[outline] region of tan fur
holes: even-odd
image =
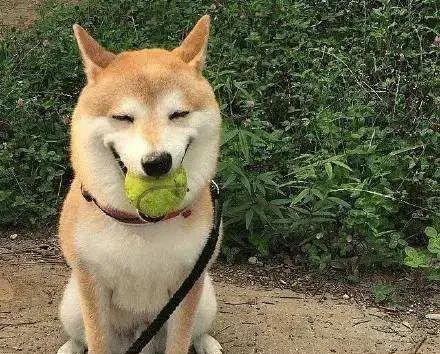
[[[164,139],[163,135],[169,123],[160,102],[171,92],[183,93],[179,100],[182,109],[192,112],[215,112],[219,119],[213,125],[212,143],[215,147],[212,158],[216,160],[220,138],[220,126],[217,102],[210,86],[201,73],[205,61],[210,21],[209,16],[203,16],[178,48],[171,51],[160,49],[148,49],[114,54],[104,49],[80,26],[74,25],[74,31],[83,60],[88,83],[82,91],[72,117],[71,138],[71,158],[75,176],[61,212],[59,227],[59,235],[62,251],[73,271],[72,280],[79,288],[79,299],[89,352],[93,354],[109,354],[112,350],[105,323],[107,311],[129,311],[119,307],[127,304],[113,304],[112,291],[95,276],[89,253],[94,253],[90,245],[99,243],[99,235],[112,229],[108,217],[91,203],[87,202],[80,193],[82,184],[104,203],[114,204],[110,199],[112,190],[99,190],[101,176],[91,169],[90,161],[84,155],[84,127],[96,123],[116,124],[110,120],[113,115],[124,114],[121,110],[121,99],[128,97],[148,107],[144,116],[138,117],[132,125],[123,128],[137,134],[154,149],[159,149]],[[167,337],[166,354],[186,354],[190,345],[196,311],[208,279],[206,275],[197,283],[176,312]],[[213,172],[198,186],[199,192],[190,203],[192,214],[186,219],[181,218],[179,234],[193,238],[187,240],[199,247],[201,243],[194,234],[194,230],[202,230],[205,235],[211,224],[213,215],[208,184]],[[197,345],[205,353],[219,353],[219,344],[211,337],[203,335]],[[134,323],[147,323],[152,318],[142,317],[133,319]],[[134,330],[129,326],[116,329],[120,333],[130,333]],[[122,200],[119,207],[133,212],[128,202]],[[67,342],[58,353],[71,353]],[[135,236],[132,240],[139,240],[140,229],[132,229]],[[118,191],[123,190],[122,185],[110,186]],[[187,259],[193,259],[196,252],[190,252]],[[184,268],[178,271],[184,274],[189,270]],[[84,237],[85,230],[90,236],[90,240]],[[177,284],[173,284],[170,291],[175,291]],[[184,123],[174,123],[173,129]],[[97,144],[94,140],[85,144]],[[102,142],[97,147],[103,148]]]
[[[200,298],[203,287],[203,283],[199,280],[194,286],[180,306],[176,311],[175,315],[176,319],[175,325],[169,330],[167,341],[167,346],[165,354],[187,354],[190,344],[196,308]]]
[[[205,63],[207,46],[209,33],[210,17],[208,16],[203,16],[199,21],[193,30],[185,39],[180,47],[176,48],[173,52],[183,59],[182,60],[188,63],[199,71],[202,69]]]
[[[108,344],[108,340],[100,323],[99,298],[99,290],[89,271],[79,268],[75,270],[80,286],[80,303],[83,316],[89,352],[95,354],[105,354],[109,352]]]
[[[86,202],[81,193],[81,184],[77,178],[74,178],[68,193],[63,204],[59,222],[59,235],[60,245],[67,262],[71,267],[77,267],[78,263],[78,257],[74,243],[74,227],[79,220],[87,220],[95,226],[98,227],[102,226],[105,222],[99,212],[91,204]]]
[[[61,247],[68,264],[71,266],[77,261],[77,256],[73,242],[74,238],[73,236],[75,224],[77,220],[77,215],[80,203],[82,198],[79,192],[79,184],[77,180],[74,180],[63,204],[63,208],[61,214],[59,225],[59,238]]]
[[[143,136],[147,139],[147,141],[153,145],[153,147],[156,147],[160,138],[161,138],[161,130],[160,123],[154,120],[150,120],[142,129]]]
[[[77,37],[78,41],[81,51],[86,72],[88,77],[91,82],[100,74],[102,68],[106,67],[115,57],[114,54],[107,51],[100,46],[84,29],[77,25],[75,25],[74,28],[75,36]],[[94,58],[93,62],[90,58]]]
[[[153,105],[159,96],[173,88],[177,87],[186,93],[188,109],[197,109],[201,107],[216,104],[215,97],[211,95],[200,96],[200,92],[206,92],[210,86],[202,76],[194,75],[195,70],[182,60],[177,54],[161,49],[147,49],[131,52],[125,52],[118,54],[112,62],[100,73],[99,80],[85,87],[75,110],[74,116],[85,112],[95,115],[110,115],[116,98],[129,94]],[[118,88],[114,86],[114,80],[116,76],[121,84]],[[164,81],[164,73],[173,73],[167,77]],[[144,66],[143,71],[139,73],[139,67]]]

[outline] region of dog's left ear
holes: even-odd
[[[185,62],[194,67],[197,71],[202,71],[205,63],[209,33],[210,21],[210,15],[204,15],[197,23],[181,44],[181,45],[172,51],[181,58]]]

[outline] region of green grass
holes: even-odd
[[[226,242],[223,252],[229,260],[240,254],[273,255],[281,251],[298,255],[298,259],[320,269],[331,267],[344,269],[351,275],[377,267],[400,267],[403,263],[406,247],[425,248],[429,242],[423,231],[428,225],[439,230],[440,124],[440,48],[434,41],[439,32],[440,4],[435,0],[401,1],[301,1],[263,0],[215,2],[207,1],[109,1],[98,0],[65,6],[47,2],[34,26],[22,33],[9,33],[0,45],[0,130],[0,210],[2,225],[53,223],[70,178],[67,156],[68,117],[85,80],[70,25],[77,22],[88,28],[105,46],[116,51],[132,48],[162,46],[175,47],[201,14],[211,13],[213,24],[206,74],[220,100],[225,126],[219,177],[227,191],[225,207]]]

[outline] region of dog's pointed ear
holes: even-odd
[[[93,82],[96,78],[100,71],[108,65],[114,59],[116,55],[106,50],[94,39],[89,35],[87,31],[80,26],[76,24],[73,27],[76,40],[83,60],[85,73],[89,82]]]
[[[197,71],[202,71],[205,63],[208,42],[210,23],[210,15],[205,15],[199,20],[192,30],[183,41],[180,46],[174,49],[173,52],[181,58],[185,62],[194,67]]]

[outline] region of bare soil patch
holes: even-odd
[[[41,4],[43,0],[0,0],[0,33],[7,28],[15,27],[18,28],[23,28],[27,26],[34,21],[37,7]]]
[[[38,7],[42,4],[44,0],[0,0],[0,39],[2,33],[6,30],[11,28],[15,28],[19,30],[25,28],[31,24],[32,24],[36,17]],[[77,3],[82,0],[60,0],[60,2],[67,3]]]
[[[293,270],[288,277],[278,264],[278,272],[261,267],[260,272],[246,266],[229,266],[219,263],[213,271],[219,302],[219,313],[213,332],[222,344],[226,353],[240,354],[263,353],[416,353],[438,353],[440,346],[440,321],[424,319],[425,314],[440,310],[440,296],[432,296],[418,304],[409,298],[397,307],[373,307],[369,301],[368,297],[362,290],[366,285],[338,287],[330,281],[320,284]],[[0,240],[0,350],[1,354],[26,353],[55,353],[57,349],[66,339],[57,316],[57,308],[69,271],[62,259],[54,238],[31,240],[20,235],[13,241],[5,234]],[[283,290],[268,274],[282,274]]]

